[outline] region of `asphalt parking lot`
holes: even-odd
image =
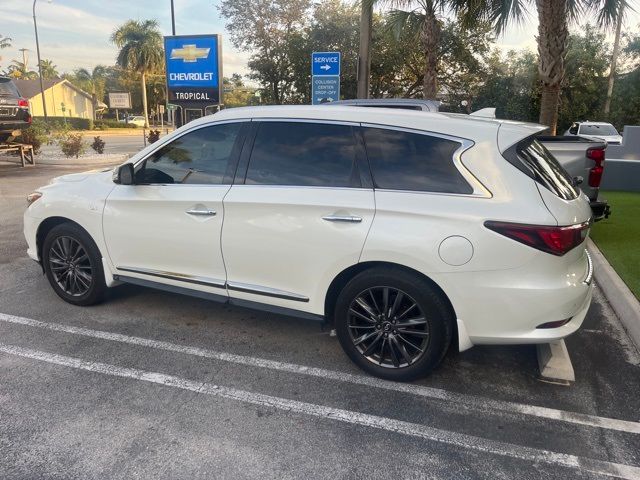
[[[79,170],[45,166],[24,169],[0,165],[0,479],[257,478],[452,478],[529,479],[618,477],[640,479],[640,357],[598,289],[582,330],[566,340],[576,373],[576,383],[568,387],[539,381],[535,346],[477,347],[463,353],[451,352],[429,378],[410,384],[395,384],[368,377],[351,364],[337,342],[319,324],[132,286],[115,287],[106,303],[88,308],[74,307],[57,298],[37,264],[28,258],[21,225],[26,195],[55,176]]]

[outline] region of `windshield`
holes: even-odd
[[[620,135],[617,131],[613,126],[609,124],[597,125],[584,125],[584,124],[580,126],[579,133],[585,135],[598,135],[605,136]]]
[[[13,82],[7,79],[0,79],[0,95],[18,97],[19,95],[17,90]]]
[[[537,182],[541,184],[561,198],[567,200],[571,200],[577,198],[579,194],[577,189],[574,187],[572,178],[551,153],[536,139],[518,148],[518,157],[533,173]]]

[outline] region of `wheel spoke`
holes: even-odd
[[[407,364],[411,364],[412,360],[411,356],[410,356],[405,347],[405,346],[398,342],[397,337],[394,335],[392,338],[393,345],[399,350]]]
[[[368,303],[361,297],[363,296],[358,296],[355,301],[358,305],[370,315],[371,319],[375,320],[377,316]]]
[[[384,286],[383,291],[383,313],[386,315],[388,311],[389,295],[389,288]]]
[[[379,358],[378,362],[381,366],[384,359],[384,352],[385,346],[387,342],[387,337],[382,338],[382,342],[379,354]]]
[[[389,349],[394,367],[398,368],[400,364],[400,363],[396,350],[398,347],[398,343],[394,336],[390,336],[389,339]],[[409,363],[411,362],[406,362]]]
[[[413,308],[417,306],[418,305],[414,302],[413,304],[403,311],[403,313],[397,316],[397,320],[400,320],[404,318]]]
[[[427,324],[427,320],[423,317],[416,317],[416,318],[405,320],[396,324],[397,328],[418,326]]]
[[[373,290],[371,289],[370,288],[368,292],[371,299],[374,307],[378,315],[382,313],[373,294]]]
[[[372,337],[377,334],[380,336],[383,334],[376,332],[369,332],[362,335],[355,340],[354,341],[354,345],[358,345]]]
[[[51,250],[57,257],[61,259],[65,259],[65,257],[60,239],[58,237],[54,243],[54,244],[51,249]]]
[[[403,337],[402,335],[398,334],[397,337],[401,339],[404,342],[422,353],[424,352],[421,348],[417,346]]]
[[[353,329],[374,329],[376,328],[375,325],[349,325],[348,328]]]
[[[408,330],[404,328],[398,328],[398,332],[402,333],[403,334],[415,336],[420,337],[428,337],[430,332],[426,331],[414,330]]]
[[[376,319],[374,318],[370,318],[358,312],[352,308],[350,308],[349,312],[355,316],[367,322],[368,323],[376,323]]]
[[[393,318],[394,315],[397,310],[401,304],[402,301],[404,297],[404,294],[400,291],[398,291],[388,315],[389,318]]]
[[[379,331],[377,336],[362,353],[362,355],[367,356],[368,356],[374,351],[377,344],[380,340],[382,337],[382,333],[380,332]],[[374,335],[377,332],[373,332],[370,336]]]
[[[66,258],[70,258],[70,249],[71,251],[70,245],[70,241],[68,237],[61,237],[61,242],[63,250],[63,252]]]

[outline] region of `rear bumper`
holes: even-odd
[[[575,332],[583,322],[591,302],[593,287],[593,265],[583,245],[580,252],[572,252],[576,260],[566,264],[558,264],[557,258],[550,255],[546,263],[544,257],[539,257],[535,263],[511,270],[487,272],[476,272],[446,279],[440,284],[450,298],[458,319],[459,344],[461,349],[480,344],[527,344],[546,343],[563,338]],[[538,328],[549,322],[564,322],[561,326],[554,328]]]
[[[598,221],[603,219],[608,218],[611,212],[611,208],[606,200],[602,200],[598,201],[591,201],[590,204],[593,213],[593,217],[594,221]]]
[[[21,131],[27,129],[30,125],[27,121],[15,120],[11,120],[0,120],[0,133],[7,134],[17,130]]]

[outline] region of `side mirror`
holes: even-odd
[[[134,185],[134,168],[132,163],[126,163],[114,169],[112,178],[114,183],[124,185]]]

